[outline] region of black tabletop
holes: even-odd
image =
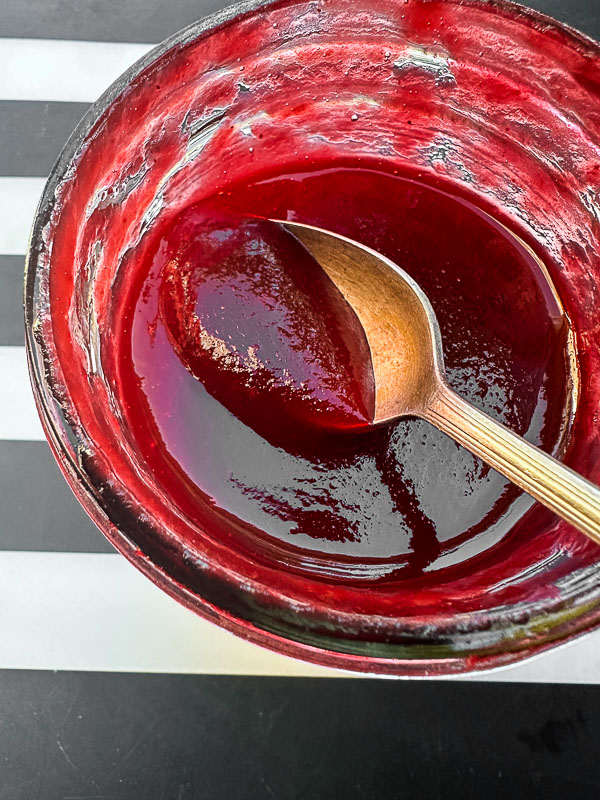
[[[26,234],[39,192],[61,146],[90,103],[117,74],[152,44],[225,4],[213,0],[0,0],[0,279],[0,423],[0,800],[52,800],[244,798],[306,799],[387,798],[584,798],[597,796],[597,737],[600,733],[600,654],[593,669],[568,662],[593,658],[594,646],[576,647],[515,677],[534,682],[402,681],[322,677],[318,669],[296,667],[208,626],[163,596],[117,556],[72,498],[46,446],[29,396],[25,372],[20,297]],[[600,39],[600,0],[530,0],[529,4]],[[168,643],[152,647],[152,630],[131,645],[140,620],[168,629]],[[111,626],[107,618],[118,613],[125,596],[129,611]],[[560,675],[588,683],[543,683]],[[204,648],[188,640],[203,639]]]

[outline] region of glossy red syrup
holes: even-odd
[[[319,171],[290,173],[239,185],[166,219],[131,262],[137,278],[119,304],[114,330],[120,330],[117,385],[128,428],[156,481],[178,510],[199,527],[206,526],[207,512],[221,520],[224,540],[267,561],[288,568],[314,571],[337,578],[438,580],[440,568],[456,577],[469,571],[469,561],[521,529],[524,516],[547,514],[507,481],[423,420],[409,419],[358,434],[353,430],[372,404],[372,377],[366,344],[352,312],[299,243],[272,223],[249,220],[250,215],[294,219],[342,233],[375,248],[409,271],[430,298],[440,324],[449,383],[462,396],[549,452],[556,452],[564,436],[568,402],[567,353],[568,328],[556,298],[536,258],[516,237],[466,201],[411,178],[363,168],[333,167]]]
[[[311,450],[312,427],[347,431],[368,425],[374,414],[374,381],[367,341],[356,315],[320,266],[289,232],[267,220],[254,220],[205,208],[202,204],[186,209],[162,236],[162,258],[167,260],[161,271],[162,284],[159,296],[159,316],[173,348],[186,368],[201,381],[205,389],[239,418],[274,445]]]

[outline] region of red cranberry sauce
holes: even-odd
[[[117,389],[128,427],[156,481],[177,509],[200,528],[206,525],[207,508],[220,519],[228,543],[285,568],[312,570],[342,579],[349,577],[436,580],[441,568],[462,575],[471,557],[485,552],[525,525],[523,518],[546,513],[494,471],[425,422],[413,418],[358,434],[355,430],[372,412],[373,389],[368,347],[354,314],[316,263],[287,232],[254,216],[292,219],[324,227],[353,238],[388,256],[416,279],[430,299],[439,321],[449,382],[466,399],[551,453],[562,445],[569,398],[567,323],[542,267],[530,250],[504,227],[466,201],[414,179],[371,169],[333,166],[317,172],[295,172],[232,187],[163,221],[148,245],[131,259],[137,276],[117,305],[114,330],[119,330]]]

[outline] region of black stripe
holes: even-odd
[[[222,0],[179,0],[175,3],[169,3],[164,0],[129,0],[125,3],[115,4],[114,0],[79,0],[74,7],[62,0],[1,0],[2,10],[0,16],[0,36],[156,43],[211,12],[231,4]],[[593,37],[600,38],[600,9],[596,0],[529,0],[528,5],[578,28]]]
[[[33,797],[191,800],[220,797],[226,800],[425,800],[477,800],[593,798],[598,796],[597,742],[600,736],[600,687],[390,681],[150,675],[9,671],[0,673],[2,780],[3,800],[29,800]]]
[[[0,255],[0,345],[24,345],[24,337],[23,308],[22,304],[24,256],[14,256]]]
[[[0,550],[93,552],[114,552],[112,547],[87,516],[71,492],[51,454],[48,445],[44,442],[0,441]]]
[[[48,175],[56,158],[70,134],[90,105],[82,103],[48,103],[40,102],[0,101],[0,175],[19,176],[44,177]]]
[[[156,43],[210,13],[231,4],[222,0],[178,0],[174,3],[163,0],[129,0],[117,4],[112,0],[77,0],[75,5],[68,4],[63,0],[1,0],[0,25],[0,36],[11,37],[89,40],[123,42]]]

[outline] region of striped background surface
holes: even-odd
[[[419,745],[410,757],[415,797],[437,797],[441,779],[423,765],[430,757],[452,770],[455,730],[448,720],[461,720],[465,747],[479,748],[478,709],[487,714],[488,703],[514,709],[536,698],[539,717],[519,747],[516,715],[496,716],[495,721],[511,738],[501,757],[527,780],[532,780],[527,758],[544,762],[535,787],[564,785],[551,766],[566,741],[581,735],[591,746],[592,710],[599,702],[595,688],[549,684],[600,684],[600,632],[518,667],[462,682],[406,683],[364,680],[305,681],[308,676],[336,677],[336,673],[290,660],[247,644],[193,616],[153,586],[111,548],[73,499],[49,453],[31,397],[24,354],[21,300],[24,253],[37,200],[60,148],[88,106],[120,73],[158,41],[222,5],[218,0],[0,0],[0,413],[0,798],[201,797],[353,797],[390,796],[386,782],[355,771],[378,739],[377,727],[385,722],[398,735],[396,703],[407,704]],[[530,4],[600,38],[599,0],[533,0]],[[324,768],[319,736],[310,736],[301,725],[315,726],[307,707],[321,709],[318,728],[331,733],[330,747],[346,766]],[[305,755],[276,776],[264,745],[279,746]],[[340,748],[356,725],[373,734],[360,753]],[[305,777],[304,758],[316,761],[323,792],[310,793]],[[205,742],[201,774],[190,748],[194,736]],[[480,764],[503,777],[493,751],[479,755]],[[465,774],[453,774],[469,797],[474,778],[465,765]],[[197,794],[194,788],[200,774],[217,793]],[[551,709],[558,727],[545,729],[544,709]],[[240,726],[247,727],[253,742],[240,746]],[[234,781],[235,768],[249,773],[248,784]],[[231,761],[232,771],[217,768],[225,753]],[[539,684],[528,688],[500,686],[498,682]],[[143,780],[140,765],[156,761]],[[577,787],[586,787],[585,770],[580,769]],[[349,702],[365,716],[350,714],[345,710]],[[259,760],[270,769],[255,770],[256,747]]]

